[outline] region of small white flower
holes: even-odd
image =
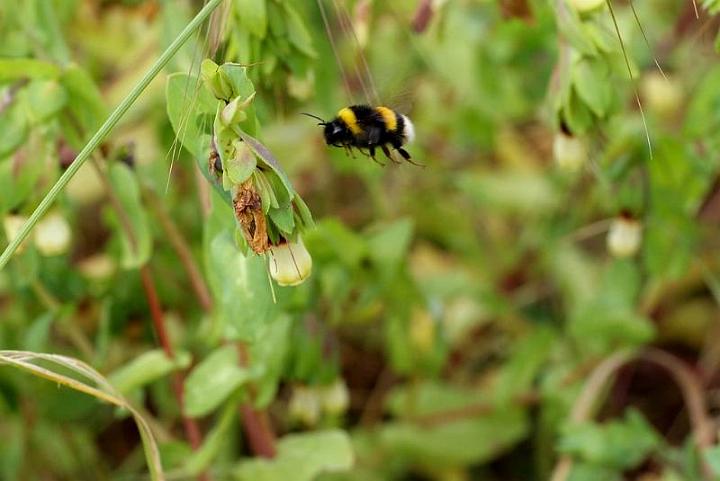
[[[66,219],[60,214],[56,212],[46,215],[36,226],[34,239],[36,247],[41,254],[47,256],[52,256],[66,253],[70,245],[72,234],[70,226]]]
[[[7,215],[4,219],[3,223],[5,232],[8,242],[12,242],[12,240],[16,238],[20,231],[23,226],[27,220],[27,217],[20,215]],[[18,253],[23,252],[27,245],[27,239],[22,242],[16,251]]]
[[[320,395],[323,409],[327,413],[333,415],[338,415],[343,413],[348,409],[350,400],[349,392],[346,383],[339,377],[335,382],[320,389]]]
[[[78,267],[79,272],[90,280],[94,280],[97,281],[106,279],[113,275],[116,269],[116,263],[113,258],[105,254],[97,254],[90,257],[86,258],[79,262]]]
[[[567,172],[576,172],[580,170],[587,161],[587,149],[584,140],[575,136],[569,135],[562,132],[555,133],[553,144],[553,151],[554,159],[559,168]]]
[[[300,238],[295,242],[284,242],[279,245],[270,247],[269,265],[271,277],[281,286],[294,286],[298,285],[304,281],[310,276],[312,269],[312,259]]]
[[[640,222],[628,215],[622,215],[613,220],[610,226],[607,237],[607,247],[612,256],[619,258],[630,257],[637,253],[640,246],[642,235],[642,226]]]
[[[310,427],[316,425],[320,418],[320,412],[321,406],[320,401],[320,397],[315,389],[305,386],[294,386],[288,408],[288,412],[291,419]]]

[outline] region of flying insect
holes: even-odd
[[[332,120],[326,121],[319,117],[308,113],[303,114],[319,120],[319,125],[324,127],[324,137],[327,145],[345,148],[351,154],[353,147],[368,156],[378,163],[383,164],[375,158],[377,148],[381,149],[387,158],[393,162],[400,163],[392,155],[391,148],[398,152],[405,160],[415,165],[410,155],[403,147],[414,140],[415,132],[413,124],[407,116],[399,113],[392,109],[384,106],[372,107],[368,105],[353,105],[341,109]]]

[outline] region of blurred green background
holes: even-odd
[[[103,376],[85,381],[126,400],[153,433],[166,479],[294,481],[644,480],[683,481],[720,479],[720,448],[717,444],[719,370],[720,223],[720,66],[717,53],[718,1],[605,2],[589,0],[226,0],[153,82],[65,190],[0,276],[0,480],[141,480],[164,476],[148,470],[141,437],[129,411],[40,378],[40,368],[77,379],[79,359]],[[97,128],[203,5],[187,0],[5,0],[0,5],[0,237],[4,247]],[[208,93],[198,71],[204,58],[244,64],[255,89],[253,135],[268,147],[312,212],[316,225],[302,234],[312,260],[312,276],[298,287],[271,286],[267,256],[244,255],[231,238],[236,225],[226,196],[208,180],[208,126],[214,111],[201,104]],[[418,139],[406,148],[422,166],[378,164],[324,144],[321,128],[300,111],[330,119],[345,105],[373,102],[364,90],[372,81],[382,102],[413,119]],[[189,74],[184,85],[168,83],[168,74]],[[65,358],[39,358],[38,353],[60,354]]]

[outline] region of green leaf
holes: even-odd
[[[315,225],[311,212],[307,205],[304,201],[300,196],[301,195],[296,195],[293,200],[295,206],[297,210],[301,220],[302,226],[304,229],[308,229],[314,227]]]
[[[261,160],[277,174],[285,188],[289,192],[294,193],[294,190],[290,181],[283,169],[277,160],[272,154],[267,147],[254,138],[244,132],[238,132],[240,136],[250,147]]]
[[[534,173],[505,171],[507,172],[494,173],[486,172],[481,174],[469,173],[461,174],[457,181],[460,189],[485,208],[493,208],[504,211],[517,212],[529,214],[536,214],[551,210],[560,202],[559,193],[547,179]]]
[[[318,224],[316,229],[308,233],[305,239],[312,247],[311,251],[324,257],[338,258],[344,264],[349,267],[358,267],[361,261],[368,256],[369,250],[367,242],[360,236],[348,228],[338,219],[324,219]]]
[[[558,450],[563,453],[572,455],[583,461],[593,464],[621,470],[631,469],[637,466],[654,451],[660,447],[660,438],[639,412],[630,409],[623,420],[612,421],[603,425],[598,425],[592,422],[575,423],[565,426],[562,432],[562,436],[558,444]]]
[[[415,463],[442,467],[461,466],[488,461],[496,457],[526,436],[527,430],[524,418],[519,410],[504,410],[484,419],[470,420],[462,422],[452,422],[430,428],[426,428],[410,423],[388,423],[381,431],[382,445],[396,456],[405,457]]]
[[[219,419],[207,434],[201,447],[190,454],[183,466],[191,475],[196,475],[209,468],[214,460],[220,453],[223,447],[227,445],[232,432],[233,424],[237,416],[238,409],[236,400],[231,399],[225,406]]]
[[[186,352],[179,352],[174,359],[168,358],[162,349],[156,349],[144,353],[129,362],[108,375],[109,382],[120,392],[126,395],[141,387],[165,376],[173,371],[186,368],[190,364],[191,358],[190,354]]]
[[[597,50],[592,36],[588,34],[583,27],[583,23],[579,17],[576,11],[564,3],[561,8],[557,9],[556,13],[556,17],[558,24],[558,28],[560,32],[576,50],[586,55],[595,55]]]
[[[291,44],[295,46],[299,51],[310,57],[315,58],[317,55],[312,43],[312,38],[302,19],[290,2],[284,2],[283,4],[286,14],[286,23],[288,38]]]
[[[150,258],[152,251],[152,236],[146,210],[142,204],[139,184],[133,171],[123,163],[113,163],[109,170],[109,178],[115,192],[128,218],[132,232],[132,239],[121,220],[114,216],[114,223],[122,241],[123,254],[121,264],[124,269],[135,269],[141,267]]]
[[[548,360],[558,334],[549,328],[539,327],[521,339],[515,346],[510,359],[502,368],[498,376],[496,392],[498,403],[510,402],[514,396],[520,395],[529,391],[541,368]]]
[[[381,444],[384,449],[392,453],[394,457],[404,458],[414,463],[430,466],[443,467],[459,467],[491,460],[524,438],[527,434],[528,429],[526,417],[521,409],[504,406],[486,417],[470,418],[454,422],[448,422],[432,426],[422,426],[415,423],[397,422],[387,423],[381,430]],[[446,407],[439,404],[438,407]]]
[[[716,477],[720,477],[720,445],[716,445],[709,448],[707,448],[703,451],[702,455],[705,462],[710,468],[712,472]]]
[[[295,227],[294,217],[291,206],[277,209],[271,208],[269,211],[269,216],[272,221],[280,231],[288,235],[292,233]]]
[[[568,481],[620,481],[624,479],[621,472],[615,469],[588,463],[575,463],[568,477]]]
[[[640,286],[640,274],[636,265],[630,260],[616,260],[607,267],[593,296],[578,304],[571,314],[570,333],[590,350],[607,351],[621,346],[634,346],[650,341],[654,335],[655,329],[652,322],[636,312],[635,302]]]
[[[256,167],[256,157],[247,144],[238,140],[235,143],[235,154],[229,157],[223,167],[227,171],[227,175],[230,181],[234,184],[240,184],[246,181],[252,174]]]
[[[267,407],[275,398],[281,377],[285,371],[285,363],[290,350],[291,336],[292,318],[287,315],[282,315],[266,324],[266,328],[260,335],[257,341],[250,346],[250,357],[256,365],[262,368],[262,376],[254,381],[256,389],[255,406],[261,409]]]
[[[192,417],[198,417],[210,413],[223,403],[237,388],[259,375],[257,368],[250,369],[240,366],[240,361],[237,349],[234,345],[229,345],[218,348],[214,351],[193,369],[187,378],[185,384],[185,413]]]
[[[605,116],[610,105],[612,93],[612,84],[610,81],[607,70],[607,65],[599,59],[586,57],[582,57],[572,65],[573,85],[578,95],[589,107],[596,116],[601,117]]]
[[[563,118],[567,124],[571,132],[575,134],[581,134],[586,132],[593,124],[593,114],[589,107],[580,97],[576,89],[572,87],[569,92],[569,96],[566,103],[563,107]]]
[[[412,239],[413,229],[413,222],[409,219],[402,219],[380,229],[369,236],[368,241],[369,255],[372,260],[380,269],[383,274],[387,278],[393,276],[399,269],[406,255]]]
[[[15,481],[23,479],[20,475],[25,461],[25,457],[30,454],[26,449],[28,438],[32,429],[18,416],[13,416],[3,420],[3,435],[7,437],[4,442],[0,444],[0,478],[4,480]]]
[[[353,453],[350,441],[346,433],[338,430],[328,430],[299,434],[287,435],[277,443],[277,454],[275,458],[270,460],[257,458],[241,463],[235,471],[235,478],[239,481],[311,481],[324,472],[342,471],[351,468],[353,464]]]
[[[238,250],[234,239],[235,223],[232,209],[215,193],[210,218],[206,225],[204,249],[208,279],[213,295],[217,303],[216,326],[220,334],[230,340],[254,341],[264,331],[266,323],[276,318],[279,307],[274,303],[270,289],[265,258],[251,254],[246,257]]]
[[[57,114],[66,104],[68,97],[63,87],[56,81],[33,81],[22,91],[25,98],[30,122],[35,123],[39,123],[48,119]]]
[[[37,59],[27,58],[0,58],[0,81],[3,82],[28,78],[33,79],[56,79],[61,75],[61,70],[56,64]]]
[[[234,5],[239,19],[239,23],[242,28],[246,29],[255,35],[261,38],[265,37],[267,29],[267,21],[266,0],[235,0]]]
[[[71,65],[66,68],[61,77],[61,83],[65,90],[68,96],[67,107],[79,124],[83,136],[88,137],[91,133],[96,131],[107,116],[107,110],[101,93],[90,75],[83,69],[76,65]],[[84,137],[79,142],[85,142]]]
[[[177,138],[188,151],[197,159],[206,160],[205,156],[206,148],[209,144],[209,136],[204,130],[202,124],[198,119],[203,119],[207,115],[215,115],[218,102],[207,89],[202,87],[197,78],[183,73],[175,73],[168,77],[166,87],[166,94],[167,114]]]
[[[24,333],[24,339],[23,346],[26,350],[40,352],[46,350],[46,346],[49,338],[51,325],[54,321],[56,316],[55,312],[49,311],[36,318]]]
[[[28,134],[28,119],[24,109],[24,104],[20,99],[16,99],[10,106],[0,113],[0,132],[3,132],[0,136],[0,158],[4,157],[17,149],[25,140]]]

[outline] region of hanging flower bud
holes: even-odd
[[[6,237],[9,243],[16,238],[23,226],[27,220],[27,217],[20,215],[7,215],[4,219],[3,223]],[[23,252],[27,245],[27,238],[20,245],[16,251],[18,253]]]
[[[116,263],[113,258],[106,254],[97,254],[84,259],[78,263],[78,269],[80,273],[88,279],[94,281],[99,281],[104,280],[112,276],[116,270]]]
[[[606,4],[605,0],[568,0],[568,3],[577,11],[581,13],[589,12],[596,9]]]
[[[56,212],[47,215],[36,225],[34,241],[37,248],[40,253],[46,256],[52,256],[66,253],[70,245],[72,234],[70,226],[66,219],[60,214]]]
[[[270,273],[272,278],[281,286],[295,286],[300,284],[306,280],[310,275],[312,270],[312,258],[300,238],[293,242],[285,241],[278,245],[270,246],[271,255],[269,259]]]
[[[583,166],[587,159],[587,150],[584,140],[576,136],[561,131],[556,133],[553,142],[553,153],[555,162],[561,170],[571,173],[579,171]]]
[[[295,421],[310,427],[316,425],[320,417],[320,398],[317,391],[311,387],[303,386],[294,386],[288,409],[290,418]]]
[[[350,399],[348,389],[343,379],[337,378],[335,382],[320,389],[320,396],[323,410],[330,415],[338,415],[342,414],[348,409]]]
[[[614,220],[610,226],[607,238],[607,247],[612,256],[619,258],[628,257],[636,254],[640,246],[642,235],[642,226],[640,222],[627,212],[623,212]]]
[[[205,84],[216,98],[221,99],[230,99],[233,95],[233,90],[230,82],[226,74],[216,63],[209,59],[204,59],[201,65],[201,76]]]
[[[665,78],[658,72],[653,71],[643,76],[640,86],[643,99],[647,102],[648,108],[651,112],[654,112],[661,116],[671,116],[679,111],[682,105],[683,99],[683,90],[679,83],[672,77]]]

